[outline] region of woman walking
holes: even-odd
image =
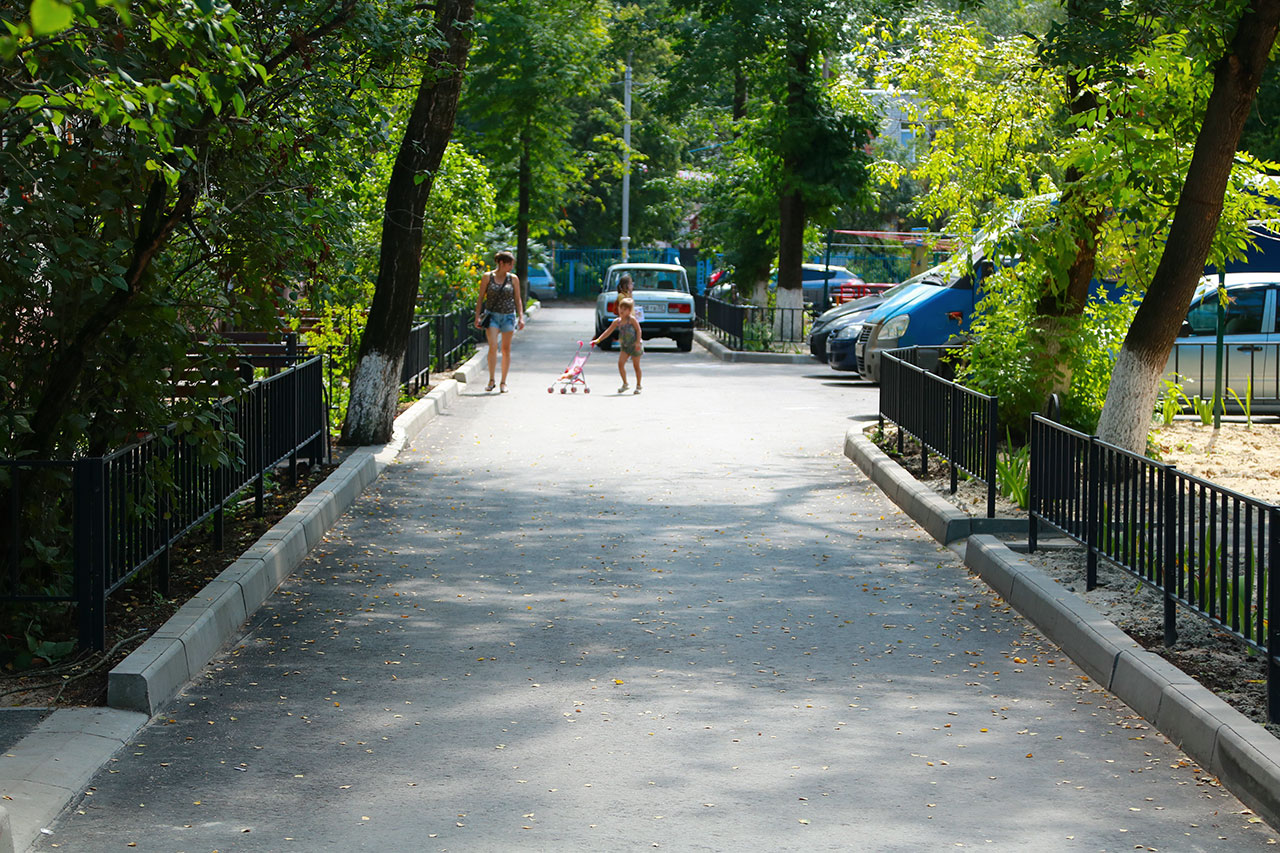
[[[502,361],[500,388],[501,393],[507,392],[507,375],[509,371],[511,339],[516,329],[522,329],[524,324],[523,303],[519,278],[512,273],[514,258],[510,252],[500,251],[494,255],[495,268],[482,277],[475,315],[475,328],[485,328],[488,345],[487,357],[489,381],[485,390],[491,392],[495,387],[495,373],[500,338]]]

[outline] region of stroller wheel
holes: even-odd
[[[571,392],[574,393],[576,393],[577,389],[576,385],[571,387]]]
[[[583,387],[584,394],[588,394],[591,392],[590,391],[589,387]]]
[[[565,394],[567,391],[567,389],[563,387],[561,387],[560,392],[561,394]]]
[[[553,393],[554,389],[553,385],[552,387],[548,387],[548,394]]]

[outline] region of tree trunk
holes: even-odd
[[[1280,28],[1280,0],[1252,0],[1242,17],[1226,53],[1216,64],[1213,85],[1162,257],[1118,355],[1097,432],[1106,441],[1138,453],[1144,450],[1161,376],[1204,267],[1222,211],[1224,197],[1242,129],[1252,107],[1268,56]]]
[[[779,205],[779,260],[777,285],[779,298],[784,291],[802,292],[802,266],[804,259],[804,233],[806,217],[806,207],[804,197],[798,189],[782,195]]]
[[[747,77],[740,61],[734,65],[734,88],[732,104],[732,118],[734,129],[734,137],[738,135],[738,128],[740,121],[746,117],[747,110],[748,88]]]
[[[777,281],[778,297],[777,304],[782,304],[784,291],[802,292],[802,266],[804,259],[804,233],[806,221],[806,200],[795,176],[799,173],[799,164],[795,160],[799,146],[786,144],[782,159],[782,184],[784,188],[779,201],[779,260]],[[786,107],[791,127],[802,127],[805,109],[807,79],[809,71],[809,60],[807,51],[801,47],[791,52],[792,66],[788,82]],[[789,295],[785,298],[788,305],[796,300]]]
[[[529,239],[532,184],[532,142],[529,121],[527,119],[519,137],[520,155],[518,167],[517,234],[515,273],[522,285],[522,294],[527,294],[528,266],[529,258],[528,243]]]
[[[378,277],[354,372],[341,440],[346,445],[383,444],[391,439],[399,388],[399,380],[419,286],[424,212],[436,174],[452,134],[470,37],[475,0],[442,0],[437,6],[435,23],[445,42],[429,52],[422,80],[390,178],[384,210]]]

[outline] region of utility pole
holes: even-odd
[[[621,259],[624,263],[628,261],[629,238],[629,227],[630,163],[631,133],[631,100],[632,82],[631,55],[629,51],[624,80],[624,110],[625,116],[623,132],[623,140],[624,144],[623,161],[624,170],[622,186],[621,231]]]

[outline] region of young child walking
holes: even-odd
[[[601,335],[591,341],[591,346],[598,346],[599,342],[617,330],[620,353],[618,363],[622,384],[617,393],[625,393],[629,388],[626,369],[626,360],[631,359],[635,375],[635,385],[634,394],[640,394],[642,376],[640,361],[644,349],[640,324],[635,315],[634,299],[628,297],[618,300],[618,316]]]

